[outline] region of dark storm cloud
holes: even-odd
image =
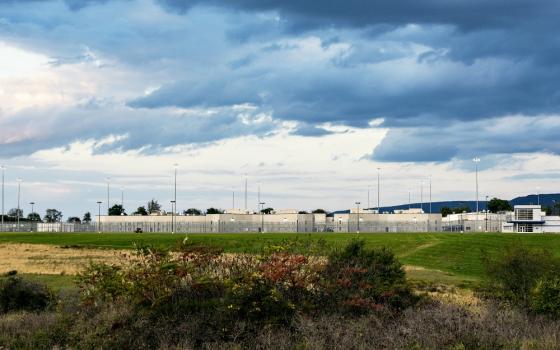
[[[285,16],[299,27],[326,26],[367,26],[379,23],[384,23],[400,25],[409,23],[450,24],[466,29],[485,28],[511,27],[528,20],[541,19],[545,18],[551,19],[560,14],[558,2],[553,0],[496,0],[492,1],[478,0],[459,0],[455,1],[441,0],[427,0],[423,1],[409,0],[377,1],[351,0],[318,1],[308,0],[198,0],[158,0],[165,8],[183,13],[196,6],[216,6],[239,10],[260,12],[273,11]]]
[[[556,154],[560,154],[560,143],[557,138],[560,133],[560,118],[548,117],[508,117],[502,118],[471,122],[460,122],[449,125],[443,125],[439,127],[396,128],[389,131],[385,139],[375,150],[371,158],[378,161],[396,161],[411,162],[420,161],[439,162],[446,161],[452,158],[469,159],[476,155],[497,154],[529,153],[542,152]]]
[[[134,110],[117,106],[86,106],[64,109],[50,109],[26,110],[17,114],[11,121],[0,123],[4,135],[12,136],[35,134],[31,139],[25,136],[16,141],[3,142],[0,137],[0,157],[9,157],[36,152],[45,149],[67,145],[77,140],[76,135],[81,139],[99,140],[111,135],[124,137],[96,149],[97,152],[124,151],[141,149],[145,153],[157,152],[166,147],[185,144],[196,145],[209,143],[233,137],[254,135],[262,137],[274,131],[280,126],[272,120],[253,115],[250,111],[234,111],[227,109],[218,109],[212,114],[194,111],[181,113],[169,111]],[[43,115],[56,115],[55,119],[40,118]],[[22,125],[21,120],[28,120],[28,125]]]

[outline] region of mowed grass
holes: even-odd
[[[324,240],[330,248],[342,247],[351,240],[357,238],[365,240],[367,247],[387,247],[395,253],[403,264],[419,267],[424,269],[412,269],[409,274],[434,281],[441,281],[470,282],[480,280],[484,275],[484,267],[481,259],[484,253],[492,256],[509,244],[519,242],[531,247],[549,249],[560,257],[560,235],[546,234],[513,234],[479,233],[460,234],[456,233],[404,233],[340,234],[334,233],[294,234],[274,233],[258,234],[188,234],[188,241],[197,244],[222,248],[227,252],[259,252],[264,246],[280,244],[287,240]],[[32,243],[85,248],[132,249],[135,243],[163,248],[171,247],[184,239],[184,234],[172,234],[96,233],[0,233],[0,243]]]

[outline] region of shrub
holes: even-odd
[[[364,240],[354,240],[341,251],[334,252],[330,257],[326,269],[326,284],[327,302],[334,303],[338,306],[354,312],[362,312],[380,309],[385,306],[395,309],[403,309],[415,303],[417,299],[413,294],[411,289],[406,280],[402,266],[391,251],[385,248],[377,249],[366,249]]]
[[[525,307],[529,306],[529,302],[532,290],[536,287],[538,281],[547,275],[554,274],[554,271],[558,271],[560,265],[548,250],[541,250],[531,249],[519,243],[507,246],[494,258],[489,258],[485,253],[483,260],[487,274],[487,278],[488,290],[491,295],[508,299],[521,306]]]
[[[546,314],[556,318],[560,318],[560,277],[556,276],[547,276],[539,281],[532,292],[530,302],[531,310],[537,313]]]
[[[153,329],[142,334],[142,339],[152,337],[169,324],[177,325],[179,332],[188,332],[195,348],[205,342],[236,341],[250,338],[264,328],[291,327],[299,314],[308,316],[341,311],[368,313],[382,308],[387,311],[404,308],[412,304],[415,299],[406,281],[402,267],[391,252],[385,249],[371,250],[365,248],[363,242],[355,241],[343,250],[332,254],[328,259],[295,253],[304,247],[297,242],[289,242],[285,245],[271,247],[257,256],[246,254],[224,254],[219,250],[186,244],[179,245],[174,252],[164,252],[141,246],[121,267],[93,263],[80,278],[85,307],[96,305],[89,314],[96,314],[111,304],[130,309],[128,319],[118,323],[119,332],[137,332],[132,328]]]
[[[40,311],[45,309],[52,301],[52,294],[45,285],[39,283],[26,280],[18,276],[12,275],[8,277],[0,280],[0,312],[5,313],[11,311],[23,310],[32,311]]]

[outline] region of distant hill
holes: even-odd
[[[468,205],[472,212],[476,210],[476,201],[441,201],[439,202],[432,202],[432,213],[439,213],[442,207],[456,208]],[[517,197],[509,201],[512,206],[517,205],[524,205],[537,204],[538,201],[537,194],[530,195],[521,197]],[[560,203],[560,193],[554,194],[540,194],[540,204],[543,206],[551,206],[555,203]],[[400,205],[381,207],[381,212],[391,212],[397,209],[408,209],[410,205],[406,204]],[[483,197],[479,202],[479,210],[486,210],[486,203]],[[425,212],[429,212],[430,203],[423,203],[423,208]],[[411,203],[410,208],[420,208],[422,204],[418,203]],[[350,212],[349,210],[336,211],[336,213]],[[374,207],[370,209],[377,209]]]

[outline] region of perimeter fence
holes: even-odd
[[[80,232],[151,233],[247,233],[269,232],[273,233],[320,232],[356,233],[377,232],[395,233],[400,232],[437,232],[442,231],[442,227],[435,222],[362,222],[358,223],[354,221],[321,223],[309,222],[284,222],[276,223],[266,222],[262,223],[237,221],[237,222],[216,221],[200,222],[173,222],[169,221],[154,222],[90,223],[19,223],[8,223],[0,226],[0,232]]]

